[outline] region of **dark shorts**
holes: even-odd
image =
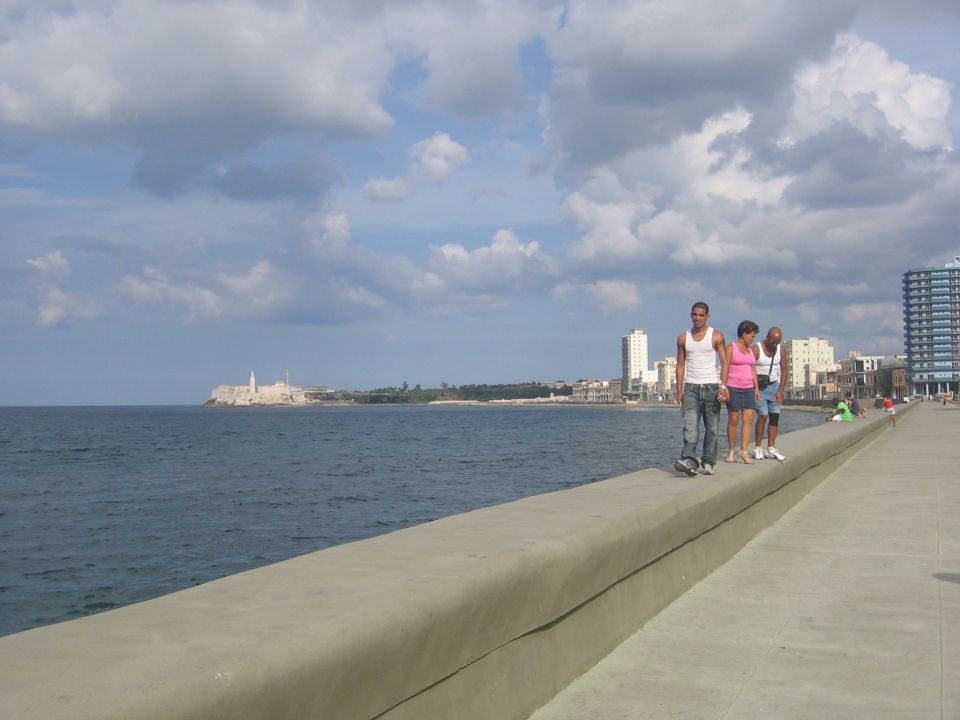
[[[754,388],[740,388],[728,387],[729,394],[729,398],[727,402],[727,409],[732,411],[755,410],[756,404]]]

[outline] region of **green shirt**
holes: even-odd
[[[841,411],[842,417],[842,421],[847,422],[852,422],[854,418],[852,413],[844,401],[840,401],[837,406],[837,410]]]

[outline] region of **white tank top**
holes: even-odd
[[[719,384],[719,372],[716,362],[716,350],[712,347],[713,331],[712,327],[707,327],[702,341],[695,341],[690,331],[686,331],[685,346],[685,370],[684,383],[703,385],[708,384]]]
[[[763,375],[769,375],[772,382],[780,382],[780,353],[782,348],[778,345],[772,358],[765,353],[763,341],[758,344],[759,350],[759,357],[755,365],[757,373]],[[773,365],[771,369],[771,360],[773,360]]]

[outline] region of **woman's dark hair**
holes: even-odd
[[[740,322],[737,328],[737,338],[741,337],[745,334],[752,332],[759,332],[759,326],[754,322],[750,320],[745,320]]]

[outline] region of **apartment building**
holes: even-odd
[[[903,274],[903,304],[905,345],[907,360],[907,379],[911,394],[957,393],[960,388],[960,256],[955,256],[954,261],[944,265],[942,269],[926,269],[910,270]]]
[[[655,382],[656,378],[649,367],[648,342],[648,336],[643,328],[635,328],[621,338],[622,354],[622,372],[621,385],[624,398],[633,400],[646,398],[645,383]]]
[[[823,372],[834,365],[834,349],[826,339],[815,337],[807,338],[786,340],[783,344],[788,354],[787,393],[790,398],[803,398],[809,395],[808,388],[817,384],[817,372]]]

